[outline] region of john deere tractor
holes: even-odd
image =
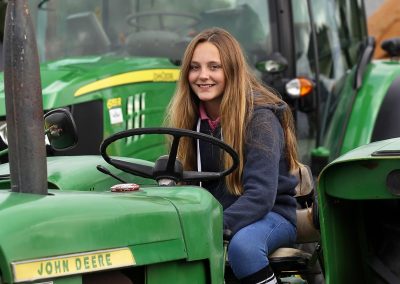
[[[179,74],[179,62],[186,45],[197,32],[207,27],[218,26],[225,28],[237,37],[246,53],[248,61],[260,78],[279,91],[292,108],[295,118],[302,161],[311,163],[315,174],[330,161],[343,154],[348,153],[330,164],[321,172],[318,186],[320,215],[314,218],[314,225],[320,224],[321,248],[309,253],[296,250],[294,254],[275,257],[278,272],[288,283],[303,283],[305,278],[287,277],[294,273],[305,276],[319,255],[326,283],[395,283],[399,280],[398,266],[400,251],[396,245],[399,223],[397,219],[399,190],[399,139],[377,142],[347,153],[358,146],[399,135],[397,106],[400,80],[399,41],[391,38],[383,46],[392,58],[385,61],[371,61],[375,41],[367,36],[363,2],[346,0],[326,1],[297,0],[209,1],[104,1],[8,0],[4,41],[4,96],[1,100],[3,153],[9,162],[0,166],[0,283],[223,283],[225,264],[221,206],[208,192],[197,186],[181,186],[179,182],[197,182],[203,179],[220,179],[231,172],[233,168],[214,173],[186,172],[180,166],[174,155],[182,136],[203,139],[220,146],[237,162],[235,153],[220,141],[188,131],[161,128],[165,108],[174,90]],[[168,152],[165,145],[164,135],[172,136],[173,142]]]

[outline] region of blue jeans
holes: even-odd
[[[230,242],[228,249],[228,257],[230,265],[236,277],[241,279],[257,272],[269,264],[268,255],[280,247],[291,246],[295,243],[296,237],[296,227],[280,215],[274,212],[270,212],[261,219],[239,230],[233,237]]]

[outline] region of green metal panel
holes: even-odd
[[[101,156],[90,156],[62,156],[48,157],[47,162],[49,189],[69,190],[84,191],[109,191],[112,185],[120,183],[121,182],[111,177],[100,172],[96,168],[97,165],[101,165],[107,168],[113,173],[127,182],[140,184],[141,185],[156,185],[155,181],[150,179],[146,179],[126,173],[111,166],[104,161]],[[9,164],[0,164],[0,174],[9,174]],[[10,184],[9,180],[0,180],[0,189],[10,189]],[[150,162],[128,158],[119,158],[122,160],[151,165],[153,164]]]
[[[369,199],[372,200],[393,198],[393,194],[389,192],[385,185],[387,173],[399,167],[399,163],[398,159],[391,159],[384,162],[376,160],[363,160],[351,163],[347,163],[343,164],[334,171],[331,171],[327,177],[325,182],[330,185],[326,189],[327,194],[333,197],[348,199],[363,200]],[[374,178],[365,178],[372,174]]]
[[[353,74],[347,78],[338,102],[337,109],[332,118],[332,122],[327,132],[325,139],[325,146],[330,150],[331,160],[357,147],[371,142],[372,133],[379,111],[381,105],[391,84],[400,74],[400,63],[397,61],[374,61],[368,66],[361,89],[357,92],[352,89]],[[346,126],[346,116],[350,117]],[[355,96],[354,104],[351,103]],[[345,134],[342,136],[343,130]]]
[[[148,195],[152,195],[161,196],[170,201],[175,205],[181,217],[181,224],[188,254],[188,260],[199,260],[207,258],[210,272],[213,283],[222,283],[221,277],[224,263],[222,247],[223,242],[222,235],[222,218],[218,218],[222,215],[222,209],[220,205],[212,196],[208,191],[200,187],[196,187],[186,188],[184,187],[175,193],[174,190],[166,191],[163,189],[148,191]],[[189,198],[195,192],[202,192],[203,199],[197,199]],[[178,202],[183,198],[187,202]]]
[[[321,239],[324,259],[325,275],[325,283],[329,284],[340,283],[367,283],[368,275],[364,273],[364,263],[361,256],[362,252],[365,248],[361,246],[360,239],[364,237],[360,233],[365,231],[360,228],[361,220],[358,212],[360,209],[356,202],[351,202],[344,200],[338,200],[329,198],[324,194],[320,194],[319,199],[320,204],[324,205],[320,207]]]
[[[147,267],[146,280],[146,284],[172,283],[177,284],[185,284],[189,283],[198,284],[202,284],[209,283],[207,276],[207,272],[206,263],[198,261],[196,262],[185,262],[181,261],[179,262],[172,262],[153,265]],[[222,278],[220,282],[212,282],[215,283],[223,283]]]
[[[371,138],[373,130],[380,107],[386,95],[388,89],[392,83],[400,74],[400,61],[375,61],[369,68],[364,79],[364,83],[357,96],[349,122],[344,140],[342,149],[340,154],[343,154],[361,145],[371,142]]]
[[[116,75],[123,74],[128,72],[153,69],[173,69],[177,71],[178,67],[172,64],[168,59],[156,58],[119,57],[111,56],[98,56],[94,57],[70,58],[41,64],[41,74],[43,94],[43,105],[45,110],[98,99],[102,99],[102,93],[98,92],[94,92],[78,96],[74,95],[79,88],[91,83]],[[5,115],[4,98],[4,89],[3,84],[0,84],[0,116]],[[1,81],[3,81],[3,74],[1,73]],[[159,82],[163,83],[160,78]]]
[[[400,196],[391,193],[387,187],[386,182],[387,175],[394,170],[398,170],[400,155],[394,156],[371,156],[378,151],[386,151],[400,150],[400,139],[391,139],[366,145],[351,151],[330,164],[324,169],[319,178],[318,191],[321,228],[321,239],[324,255],[326,283],[375,283],[371,267],[368,265],[368,261],[375,252],[373,250],[374,240],[368,230],[378,227],[375,219],[371,218],[375,213],[373,208],[377,207],[384,211],[385,202],[389,200],[398,200]]]
[[[50,191],[50,195],[46,196],[0,192],[0,226],[3,228],[0,233],[0,264],[4,278],[9,282],[11,278],[10,262],[18,261],[112,248],[127,247],[131,249],[137,265],[143,265],[181,259],[204,259],[211,264],[209,268],[212,272],[212,278],[222,280],[222,268],[217,264],[222,264],[222,242],[218,245],[212,245],[222,232],[222,217],[220,205],[206,191],[188,187],[182,188],[153,188],[149,187],[132,193]],[[190,221],[197,226],[186,226]],[[209,212],[216,212],[210,216]]]
[[[52,184],[56,185],[58,189],[67,190],[94,191],[106,191],[110,190],[110,187],[120,182],[113,178],[100,172],[96,168],[97,165],[101,165],[109,169],[114,174],[128,182],[135,183],[142,185],[156,185],[155,180],[146,179],[126,173],[120,170],[114,168],[108,164],[99,156],[60,156],[56,157],[48,157],[48,181]],[[130,158],[121,158],[122,160],[144,164],[152,165],[152,162],[140,161]]]
[[[67,277],[56,279],[54,279],[53,282],[55,284],[82,284],[82,277],[79,275],[75,276]]]

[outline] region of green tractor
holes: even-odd
[[[292,106],[296,117],[302,161],[312,162],[316,173],[328,161],[362,144],[396,135],[395,111],[387,108],[396,104],[400,71],[399,62],[393,58],[398,55],[398,40],[386,41],[386,48],[393,56],[392,61],[370,62],[374,41],[366,37],[365,18],[362,1],[205,1],[201,3],[182,1],[94,1],[32,1],[10,0],[5,45],[5,71],[3,140],[8,143],[10,163],[0,167],[0,283],[219,283],[224,283],[224,255],[221,207],[209,193],[196,186],[174,186],[175,181],[221,178],[233,169],[215,173],[180,172],[173,158],[157,158],[166,152],[163,135],[174,135],[177,144],[181,136],[198,134],[160,128],[146,128],[161,125],[164,109],[173,92],[179,73],[179,59],[184,47],[195,32],[209,26],[221,26],[232,32],[242,43],[250,64],[263,80],[278,90]],[[396,242],[399,225],[395,217],[398,212],[400,143],[395,139],[375,143],[353,151],[327,166],[318,179],[320,233],[323,252],[322,267],[326,283],[397,283],[400,252]],[[274,257],[277,272],[285,283],[304,283],[303,279],[290,275],[299,274],[305,279],[320,252],[318,248],[310,254],[297,250]],[[70,35],[90,28],[88,35],[100,38],[63,39],[63,33]],[[216,143],[235,156],[226,145],[207,137],[195,136]],[[33,17],[37,36],[33,37],[28,15]],[[39,70],[36,42],[43,62]],[[95,50],[80,49],[81,44],[90,44]],[[77,140],[73,132],[76,126],[78,141],[76,148],[70,148]],[[59,37],[60,43],[47,41]],[[93,103],[98,109],[84,107]],[[96,155],[101,144],[101,156]],[[175,157],[173,147],[169,157]],[[57,156],[45,158],[46,153]],[[45,135],[50,146],[45,146]],[[70,121],[69,112],[76,122]],[[107,169],[109,163],[116,168]],[[236,283],[230,278],[226,283]]]

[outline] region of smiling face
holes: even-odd
[[[199,99],[202,101],[209,116],[214,119],[219,116],[219,108],[225,88],[225,75],[221,63],[219,51],[215,45],[209,42],[202,42],[197,45],[194,51],[190,65],[190,69],[188,77],[188,80],[192,89]]]

